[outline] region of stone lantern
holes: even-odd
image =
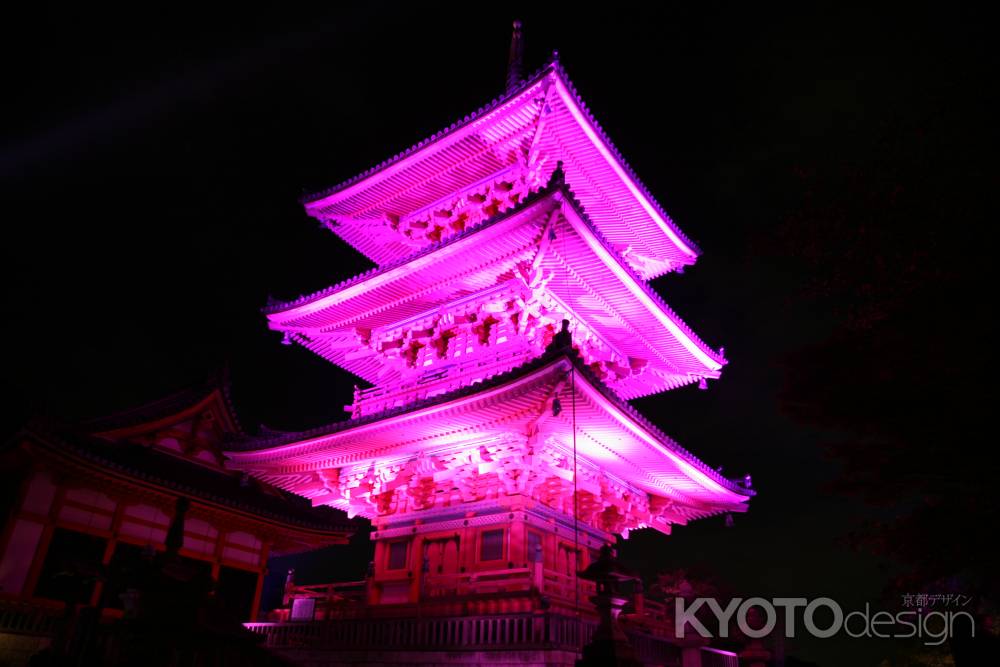
[[[638,667],[642,664],[636,659],[635,654],[618,622],[618,617],[629,597],[623,590],[624,582],[637,582],[640,578],[616,559],[610,546],[606,545],[601,548],[599,558],[578,574],[579,578],[595,582],[596,586],[596,594],[590,598],[596,607],[599,615],[599,624],[590,643],[583,650],[583,657],[576,662],[577,667],[606,666]]]

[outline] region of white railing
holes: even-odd
[[[265,637],[266,646],[274,648],[302,647],[348,649],[378,648],[387,650],[424,648],[440,650],[455,649],[475,649],[562,648],[575,651],[591,640],[595,625],[590,621],[554,615],[511,614],[492,616],[410,618],[374,618],[294,623],[246,623],[245,628]]]
[[[564,650],[579,654],[584,646],[590,642],[597,625],[594,621],[551,613],[541,614],[517,614],[482,616],[457,616],[414,618],[362,618],[290,623],[249,623],[244,626],[264,638],[265,646],[276,649],[307,648],[313,650],[425,650],[448,651],[489,650]],[[626,629],[626,634],[639,660],[648,664],[677,664],[680,658],[679,647],[668,638]],[[733,654],[716,651],[703,651],[704,664],[713,667],[738,667],[738,660]]]

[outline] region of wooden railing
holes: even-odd
[[[426,597],[433,598],[454,595],[472,595],[502,592],[529,591],[532,585],[531,570],[527,568],[508,569],[447,574],[426,574],[424,581],[427,592]]]
[[[485,571],[443,574],[425,574],[423,600],[449,596],[460,596],[507,592],[531,591],[535,585],[533,568],[507,568]],[[311,598],[335,603],[345,601],[363,602],[365,598],[366,581],[303,585],[295,585],[287,594],[288,599]],[[585,603],[595,590],[594,583],[546,569],[542,577],[542,587],[539,593],[570,602],[578,599]],[[575,596],[575,588],[579,587],[579,596]]]
[[[348,600],[363,601],[366,595],[367,581],[338,582],[323,584],[295,585],[288,594],[288,598],[309,598],[333,601],[344,601]]]
[[[0,601],[0,632],[40,636],[51,636],[56,633],[60,620],[59,611],[38,606],[14,601]]]
[[[567,601],[575,601],[579,599],[580,603],[587,604],[589,596],[594,594],[596,589],[593,582],[582,580],[576,577],[556,572],[546,569],[543,574],[543,593]],[[579,586],[579,595],[575,592]]]

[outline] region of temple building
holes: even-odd
[[[28,656],[56,641],[64,654],[78,654],[87,633],[71,632],[80,610],[97,610],[97,621],[105,626],[129,614],[129,599],[141,594],[143,585],[132,575],[169,549],[170,529],[178,531],[175,557],[170,565],[183,582],[200,578],[211,591],[216,613],[242,621],[257,619],[268,556],[296,553],[345,542],[358,526],[330,508],[314,508],[297,496],[224,467],[224,441],[245,437],[229,401],[228,382],[218,381],[105,419],[69,424],[39,419],[25,426],[0,452],[4,481],[4,525],[0,540],[0,662],[25,665]]]
[[[648,284],[652,279],[693,264],[700,253],[642,185],[583,104],[556,56],[532,76],[522,77],[520,29],[516,24],[506,93],[491,103],[354,179],[304,199],[305,211],[375,263],[374,269],[316,293],[266,306],[269,328],[363,380],[367,387],[356,389],[344,421],[296,433],[267,434],[234,442],[225,453],[228,465],[270,485],[371,521],[376,552],[369,579],[352,585],[300,586],[289,578],[286,608],[270,622],[252,625],[275,647],[318,664],[433,663],[574,664],[596,623],[593,582],[577,575],[597,560],[601,547],[642,528],[669,534],[673,526],[715,515],[746,511],[750,480],[731,481],[706,465],[630,407],[628,400],[719,378],[726,361],[721,350],[705,344]],[[641,659],[650,664],[699,664],[704,642],[675,639],[667,610],[640,602],[624,613]]]

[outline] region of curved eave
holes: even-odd
[[[363,291],[374,280],[382,279],[396,270],[412,265],[416,262],[438,251],[459,243],[473,235],[489,228],[526,210],[545,197],[553,190],[544,188],[526,198],[518,205],[476,226],[420,249],[408,256],[386,265],[375,267],[361,274],[316,292],[285,302],[274,302],[265,307],[262,312],[274,323],[320,310],[324,301],[341,301],[348,289]]]
[[[457,141],[474,128],[480,126],[492,116],[520,103],[521,96],[529,96],[546,78],[550,78],[563,104],[586,136],[592,146],[601,156],[640,207],[685,259],[679,264],[693,264],[701,250],[682,232],[637,176],[583,102],[560,63],[554,60],[509,94],[498,98],[440,132],[353,178],[320,192],[308,195],[301,200],[311,216],[329,220],[321,211],[363,190],[372,187],[400,172],[450,142]],[[648,277],[660,275],[663,271]]]
[[[560,363],[567,359],[582,377],[579,387],[636,438],[673,461],[686,476],[721,500],[734,503],[743,503],[755,493],[713,470],[653,425],[625,402],[621,400],[584,365],[573,350],[551,350],[542,357],[473,387],[468,387],[359,419],[331,424],[316,429],[246,442],[244,449],[226,452],[235,467],[244,469],[337,450],[339,462],[325,461],[324,465],[352,465],[372,457],[362,448],[353,452],[337,448],[337,440],[365,437],[380,430],[455,410],[461,410],[476,404],[482,405],[521,384],[528,383],[557,370]]]
[[[574,226],[579,235],[588,241],[592,249],[617,276],[654,317],[663,324],[684,347],[710,371],[718,373],[727,362],[723,355],[709,347],[676,313],[635,271],[621,255],[607,240],[586,213],[572,191],[565,189],[564,193],[579,224]]]

